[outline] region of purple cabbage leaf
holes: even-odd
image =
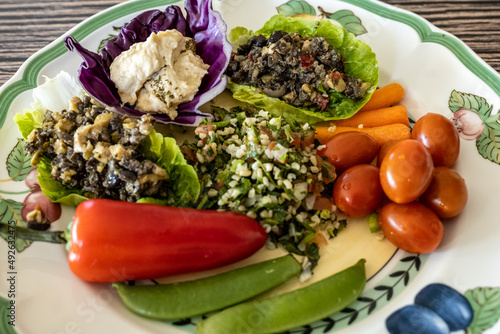
[[[78,78],[85,91],[92,97],[113,111],[133,117],[139,117],[144,114],[127,104],[122,104],[115,84],[111,81],[109,68],[114,59],[123,52],[128,50],[133,44],[145,41],[151,34],[175,28],[185,36],[193,38],[196,42],[196,52],[210,68],[203,79],[198,91],[193,100],[180,104],[177,109],[179,115],[173,120],[166,114],[153,114],[158,122],[185,125],[197,125],[202,118],[211,116],[200,111],[199,107],[212,99],[226,89],[227,79],[224,73],[230,59],[232,48],[226,37],[227,27],[220,14],[212,9],[211,0],[186,0],[184,6],[186,18],[178,6],[174,5],[167,7],[165,11],[155,10],[147,11],[139,15],[123,26],[118,36],[108,41],[99,54],[89,51],[80,44],[71,36],[66,37],[65,44],[69,51],[78,53],[83,59],[79,71]]]

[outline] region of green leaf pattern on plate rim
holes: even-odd
[[[500,287],[480,287],[466,291],[464,295],[472,306],[474,313],[474,317],[472,323],[467,329],[467,333],[472,334],[479,334],[495,325],[500,318]]]
[[[301,0],[291,0],[286,3],[281,5],[276,8],[279,14],[287,16],[292,16],[300,14],[305,14],[309,15],[316,16],[316,12],[313,6],[310,5],[307,1]]]
[[[26,224],[21,217],[21,211],[23,204],[19,202],[9,199],[0,198],[0,222],[7,224],[12,221],[16,222],[16,225],[25,227]],[[16,239],[15,243],[17,252],[21,252],[33,242],[20,239]],[[1,237],[6,240],[8,236],[0,232]]]
[[[335,21],[343,27],[346,31],[357,36],[368,32],[362,24],[360,19],[350,10],[341,10],[331,13],[324,11],[322,7],[317,7],[320,13],[319,18],[326,18]],[[306,1],[302,0],[290,0],[276,8],[278,13],[290,17],[302,15],[317,16],[315,8]]]
[[[478,115],[473,118],[476,122],[471,126],[478,125],[477,122],[482,122],[481,127],[483,130],[475,136],[471,136],[470,141],[476,138],[476,146],[479,153],[482,157],[497,164],[500,164],[500,114],[492,114],[493,106],[489,105],[487,101],[482,97],[472,94],[465,93],[454,90],[451,94],[448,104],[450,109],[454,114],[453,120],[457,123],[460,123],[460,119],[464,114],[471,113]],[[458,124],[459,132],[462,125]]]
[[[28,173],[34,168],[31,165],[31,160],[28,156],[24,149],[25,142],[24,139],[18,139],[17,143],[8,156],[6,162],[7,169],[9,177],[14,181],[23,181]]]

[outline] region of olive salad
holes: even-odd
[[[153,128],[154,118],[147,113],[139,119],[132,119],[107,110],[88,96],[82,100],[76,96],[71,102],[71,107],[59,113],[46,110],[42,127],[31,132],[24,149],[32,156],[32,164],[36,165],[44,155],[51,159],[51,177],[66,186],[83,189],[88,198],[105,198],[129,201],[135,201],[142,197],[167,197],[162,182],[168,178],[166,171],[151,161],[143,157],[138,149]]]
[[[339,93],[352,100],[359,100],[364,97],[370,85],[357,78],[345,74],[343,59],[333,48],[324,37],[304,38],[296,33],[288,33],[276,29],[268,38],[262,35],[252,36],[247,43],[239,46],[237,52],[233,54],[226,73],[234,83],[256,87],[268,96],[281,99],[291,105],[299,107],[310,107],[323,110],[328,106],[332,93]]]

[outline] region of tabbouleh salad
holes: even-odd
[[[269,247],[280,244],[290,252],[307,256],[313,268],[319,258],[319,245],[324,241],[318,229],[326,230],[333,238],[345,225],[345,220],[337,220],[336,211],[330,196],[333,184],[336,177],[335,168],[324,158],[316,154],[322,147],[314,138],[314,128],[308,124],[300,125],[280,117],[273,117],[265,110],[254,112],[249,109],[233,108],[230,114],[221,108],[214,108],[218,121],[211,123],[205,121],[195,130],[196,138],[195,143],[183,145],[182,150],[198,172],[202,190],[198,207],[239,212],[259,221],[269,234]]]

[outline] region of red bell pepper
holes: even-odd
[[[86,200],[77,207],[71,231],[71,245],[68,257],[70,267],[74,274],[84,280],[92,282],[114,282],[127,280],[150,279],[211,269],[239,261],[253,254],[265,244],[266,233],[259,223],[248,217],[237,213],[169,207],[152,204],[142,204],[101,199]]]

